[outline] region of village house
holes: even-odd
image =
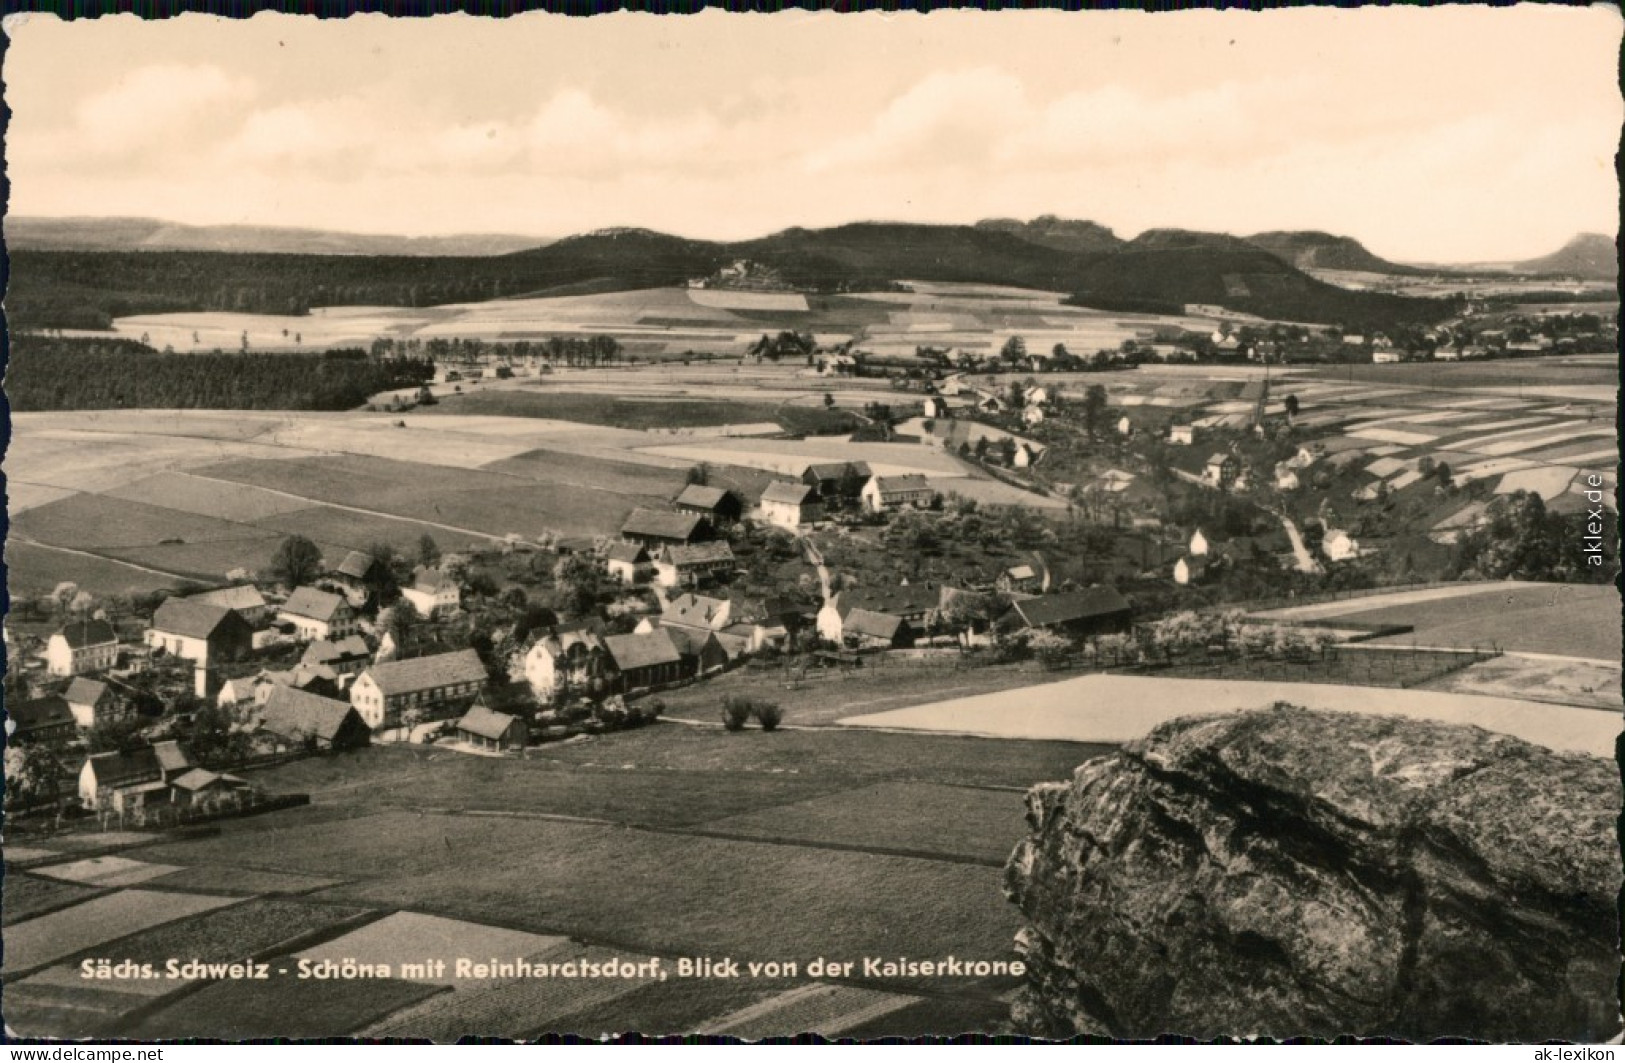
[[[1328,530],[1321,541],[1321,552],[1330,560],[1336,562],[1360,557],[1361,549],[1357,541],[1344,530]]]
[[[1275,485],[1276,489],[1282,491],[1296,491],[1301,486],[1299,477],[1296,471],[1283,463],[1276,468]]]
[[[1119,419],[1116,426],[1116,430],[1119,435],[1126,438],[1132,436],[1133,432],[1133,423],[1127,415],[1123,415]]]
[[[313,667],[327,667],[340,676],[351,676],[360,674],[372,661],[371,652],[361,635],[351,635],[336,641],[318,640],[307,646],[300,660],[301,665]]]
[[[945,401],[934,396],[927,396],[922,403],[922,417],[932,419],[947,416],[948,407]]]
[[[689,674],[704,676],[721,671],[731,662],[740,658],[745,653],[745,647],[739,639],[728,635],[726,644],[723,633],[707,629],[662,624],[658,629],[666,633],[683,658]]]
[[[401,589],[401,595],[422,618],[446,617],[456,615],[461,609],[460,584],[448,574],[438,569],[419,567],[414,572],[413,583]]]
[[[270,607],[257,587],[251,584],[239,584],[188,596],[190,601],[223,606],[236,612],[256,628],[270,616]]]
[[[801,482],[815,490],[819,500],[828,505],[843,502],[849,503],[856,502],[864,486],[873,475],[867,462],[812,463],[802,473]]]
[[[798,623],[798,608],[786,600],[769,600],[738,597],[731,599],[727,626],[717,633],[732,656],[786,646],[790,637],[792,624]],[[737,652],[731,640],[737,640],[740,644]]]
[[[689,483],[673,502],[677,511],[698,514],[707,518],[714,527],[722,528],[737,522],[743,514],[742,500],[731,490]]]
[[[1026,469],[1037,463],[1043,451],[1025,440],[1018,440],[1011,455],[1011,467],[1019,469]]]
[[[207,805],[229,795],[250,790],[251,786],[247,781],[233,775],[213,772],[199,767],[194,767],[168,780],[169,800],[174,805],[194,808]]]
[[[372,665],[351,684],[350,699],[365,723],[373,729],[401,724],[404,713],[413,712],[421,719],[445,718],[467,707],[483,690],[488,678],[485,667],[474,649],[457,651]]]
[[[71,681],[63,695],[76,724],[81,729],[89,730],[113,720],[121,719],[131,715],[130,702],[108,683],[80,676]]]
[[[66,625],[48,638],[46,652],[47,670],[51,676],[65,677],[109,670],[117,665],[119,643],[117,633],[112,624],[102,620],[79,620]]]
[[[685,679],[691,674],[683,654],[667,630],[657,629],[649,633],[608,636],[602,639],[609,668],[609,682],[613,692],[626,693],[649,689]]]
[[[145,634],[145,643],[152,649],[193,661],[199,669],[205,669],[220,661],[242,658],[251,651],[254,629],[241,615],[223,606],[181,598],[171,598],[164,601],[155,613],[150,627]]]
[[[1000,574],[995,586],[1002,592],[1037,593],[1047,590],[1049,582],[1049,574],[1046,566],[1022,563],[1010,567]]]
[[[503,752],[523,749],[527,742],[528,730],[523,720],[513,715],[497,712],[481,704],[475,704],[455,724],[455,735],[459,742],[473,749],[489,752]]]
[[[816,488],[803,484],[784,481],[776,481],[769,484],[762,494],[759,506],[762,519],[769,524],[794,532],[821,519],[821,509]]]
[[[821,638],[837,645],[853,649],[888,649],[905,647],[912,644],[914,635],[911,625],[901,617],[843,604],[838,598],[826,604],[818,613],[817,629]]]
[[[660,619],[660,627],[680,626],[698,630],[719,631],[731,624],[732,603],[731,599],[704,596],[688,592],[673,598],[665,603]]]
[[[664,587],[692,587],[715,581],[730,576],[736,567],[736,561],[730,546],[725,540],[687,545],[674,545],[664,548],[654,560],[655,582]]]
[[[11,727],[10,741],[20,744],[36,743],[51,744],[72,740],[76,732],[76,716],[65,697],[55,694],[8,703],[4,707]]]
[[[1021,418],[1024,424],[1031,426],[1035,426],[1043,422],[1046,416],[1044,408],[1040,406],[1031,405],[1023,407],[1021,414]]]
[[[607,673],[609,664],[603,641],[603,625],[601,620],[558,627],[532,644],[524,656],[521,668],[522,676],[540,701],[551,701],[563,692],[572,689],[584,689]]]
[[[340,564],[330,571],[329,576],[333,581],[358,595],[364,595],[383,578],[380,561],[366,552],[353,550],[348,552]]]
[[[1115,588],[1102,585],[1078,591],[1015,600],[999,625],[1008,629],[1045,629],[1076,637],[1086,637],[1100,634],[1126,632],[1130,627],[1132,611],[1128,602]]]
[[[1191,557],[1206,557],[1210,549],[1209,541],[1201,529],[1197,528],[1192,534],[1188,544],[1188,552]]]
[[[929,617],[941,607],[947,589],[935,582],[926,582],[879,587],[856,586],[842,591],[836,596],[841,605],[899,617],[918,628],[924,628]]]
[[[864,485],[861,494],[865,507],[872,512],[879,512],[906,507],[923,508],[929,505],[935,492],[922,474],[907,474],[900,476],[874,476]]]
[[[1203,481],[1211,486],[1223,489],[1233,485],[1240,474],[1240,462],[1233,453],[1214,453],[1205,464],[1202,476]]]
[[[278,622],[291,624],[301,640],[338,640],[358,631],[358,618],[347,600],[341,596],[312,587],[300,587],[294,591],[278,611]]]
[[[609,577],[626,586],[636,586],[646,581],[652,570],[652,564],[646,548],[638,542],[623,542],[609,544],[603,556],[603,564]]]
[[[621,527],[620,536],[624,540],[641,544],[652,551],[668,545],[687,545],[710,540],[715,535],[710,522],[698,513],[656,510],[639,507],[633,510]]]
[[[1390,364],[1399,363],[1402,359],[1401,353],[1393,349],[1380,349],[1372,351],[1372,362],[1375,364]]]
[[[80,768],[77,788],[82,807],[94,811],[104,809],[122,813],[170,801],[169,784],[194,768],[190,756],[174,740],[167,740],[132,749],[91,755]]]
[[[349,702],[321,696],[289,686],[279,686],[274,688],[259,711],[256,731],[278,752],[311,749],[325,751],[338,751],[366,746],[370,743],[371,730]]]
[[[1177,424],[1170,427],[1168,441],[1172,445],[1188,446],[1194,444],[1196,437],[1196,430],[1193,425],[1185,424]]]

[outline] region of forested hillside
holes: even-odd
[[[343,410],[360,406],[375,392],[420,384],[433,376],[433,362],[414,360],[374,361],[361,351],[337,351],[324,354],[166,354],[129,340],[63,339],[13,335],[5,382],[6,393],[15,412],[79,409],[168,408]]]

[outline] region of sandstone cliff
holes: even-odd
[[[1092,1033],[1135,1039],[1169,1033],[1199,1037],[1385,1035],[1417,1040],[1451,1036],[1497,1041],[1557,1038],[1595,1042],[1620,1030],[1618,924],[1620,775],[1611,761],[1556,753],[1474,728],[1278,707],[1249,713],[1185,718],[1160,727],[1143,740],[1078,768],[1071,782],[1038,786],[1028,796],[1030,834],[1010,858],[1006,891],[1029,921],[1017,939],[1030,971],[1014,1013],[1018,1027],[1040,1037]]]

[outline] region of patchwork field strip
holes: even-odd
[[[568,938],[540,935],[412,912],[397,912],[340,937],[299,953],[298,957],[315,961],[326,959],[336,962],[349,958],[359,963],[387,963],[398,973],[403,964],[418,964],[437,959],[446,960],[446,972],[443,976],[408,979],[464,989],[489,985],[492,979],[458,980],[453,975],[452,959],[459,956],[473,959],[512,958],[540,954],[568,944]]]
[[[118,856],[102,856],[39,868],[37,874],[85,885],[109,887],[134,885],[182,870],[179,866],[149,863]]]
[[[654,983],[650,978],[625,978],[543,977],[513,981],[488,988],[466,990],[435,997],[391,1015],[361,1031],[364,1037],[422,1038],[444,1043],[467,1035],[523,1038],[548,1028],[551,1020]],[[561,962],[603,963],[616,960],[637,963],[645,959],[609,949],[568,945],[553,951],[551,959]],[[535,960],[548,960],[546,953]]]
[[[1437,438],[1436,434],[1413,431],[1404,431],[1387,428],[1361,428],[1350,431],[1348,434],[1357,438],[1367,439],[1410,446],[1418,446],[1430,444]]]
[[[137,889],[128,889],[91,899],[77,905],[13,925],[5,933],[4,971],[9,973],[43,966],[77,952],[160,924],[194,915],[237,902],[238,898]]]
[[[1478,447],[1480,453],[1497,456],[1518,453],[1567,442],[1580,438],[1600,436],[1612,437],[1615,433],[1614,427],[1606,426],[1578,429],[1571,426],[1556,431],[1549,435],[1505,441]]]
[[[736,1012],[705,1023],[698,1033],[710,1036],[729,1036],[747,1040],[811,1033],[831,1037],[917,1002],[920,998],[855,987],[815,983],[793,989]]]
[[[202,892],[252,895],[301,893],[337,885],[341,880],[227,865],[200,865],[180,869],[171,874],[150,880],[147,884],[152,888],[193,890]]]

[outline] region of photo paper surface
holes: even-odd
[[[1157,13],[1039,11],[466,17],[6,19],[8,439],[3,1021],[27,1039],[709,1037],[1272,1037],[1607,1041],[1618,1038],[1620,626],[1617,512],[1619,10],[1532,6]]]

